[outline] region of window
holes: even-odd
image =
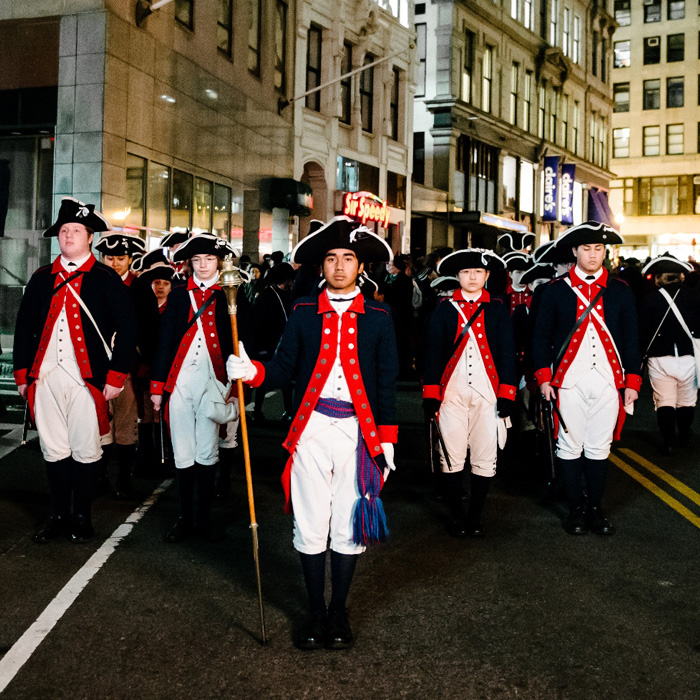
[[[485,112],[491,112],[491,97],[492,75],[493,47],[489,46],[486,46],[482,60],[482,110]]]
[[[700,107],[700,73],[698,76],[698,104]]]
[[[193,220],[192,225],[194,230],[206,231],[210,230],[210,223],[212,208],[213,182],[197,177],[194,180],[194,199]]]
[[[533,75],[532,71],[526,71],[523,96],[523,106],[522,113],[523,117],[522,122],[523,122],[522,127],[524,130],[529,132],[531,128],[531,103],[532,97]]]
[[[561,95],[561,112],[562,134],[562,139],[561,144],[565,149],[569,149],[569,104],[570,100],[568,95]]]
[[[661,216],[678,214],[682,200],[687,200],[689,193],[686,183],[681,189],[678,177],[639,178],[639,215],[654,215]]]
[[[416,96],[425,96],[426,68],[426,23],[416,24],[417,39],[416,54],[418,61],[416,76]]]
[[[625,83],[615,83],[613,87],[614,105],[614,112],[629,112],[630,92],[630,86],[629,81]]]
[[[414,132],[413,137],[413,161],[412,180],[420,184],[424,184],[425,174],[425,136],[424,132]]]
[[[360,165],[358,161],[348,159],[339,155],[337,156],[336,177],[336,189],[348,192],[356,192],[360,190]]]
[[[617,68],[630,67],[630,40],[620,41],[614,42],[614,67]]]
[[[644,22],[646,23],[661,22],[661,0],[648,0],[644,4]]]
[[[629,26],[631,23],[630,0],[615,0],[614,5],[614,13],[615,19],[620,26]]]
[[[667,62],[678,62],[684,60],[684,34],[676,34],[674,35],[668,35],[667,40]]]
[[[145,225],[144,191],[145,183],[146,159],[127,153],[126,158],[126,207],[127,215],[124,221],[127,224],[131,224],[137,226],[141,226]]]
[[[526,29],[532,30],[534,25],[533,9],[534,7],[533,0],[524,0],[523,5],[523,23]]]
[[[399,112],[400,90],[400,80],[401,76],[399,68],[395,67],[392,70],[393,77],[390,104],[391,139],[398,141],[399,139]]]
[[[606,119],[601,116],[598,131],[598,160],[597,162],[600,167],[607,168],[607,126]]]
[[[321,57],[322,39],[321,28],[312,25],[308,30],[307,41],[306,82],[306,89],[307,91],[317,87],[321,84]],[[320,112],[320,91],[319,91],[306,96],[306,107],[315,111]]]
[[[362,129],[367,132],[372,132],[373,126],[373,115],[374,67],[366,69],[360,73],[360,94],[362,125]],[[374,55],[367,53],[365,57],[364,65],[366,66],[374,62]]]
[[[668,3],[668,16],[667,14],[669,20],[676,20],[685,18],[685,0],[669,0]]]
[[[517,126],[518,124],[518,101],[519,79],[519,64],[514,62],[512,66],[511,75],[510,107],[510,115],[509,120],[512,125]]]
[[[660,126],[648,126],[643,128],[643,155],[647,157],[652,156],[658,156],[660,153]]]
[[[644,65],[657,64],[660,62],[660,37],[656,36],[652,37],[648,37],[644,38],[643,61]]]
[[[592,54],[591,63],[592,74],[595,76],[598,76],[598,53],[599,35],[597,31],[593,31],[591,41],[591,50]],[[627,65],[629,65],[629,48],[628,51],[628,61]],[[623,43],[622,41],[617,43]]]
[[[340,92],[341,110],[340,121],[346,124],[351,124],[352,104],[352,76],[340,79]],[[344,75],[352,70],[352,58],[353,46],[348,42],[345,41],[341,61],[341,75]]]
[[[574,15],[573,22],[572,51],[571,57],[574,63],[580,63],[580,50],[581,28],[581,21],[580,16]]]
[[[600,61],[600,76],[602,82],[607,82],[607,42],[604,36],[601,40]]]
[[[684,128],[683,124],[670,124],[666,126],[666,155],[676,155],[684,153]]]
[[[549,94],[549,139],[554,143],[558,143],[558,117],[559,91],[553,87]]]
[[[260,76],[260,56],[261,34],[261,20],[262,0],[250,0],[249,6],[250,10],[248,38],[248,70],[256,76]]]
[[[498,149],[463,135],[459,137],[457,149],[457,168],[465,173],[465,203],[469,210],[496,212],[496,195],[498,176],[499,160]]]
[[[617,128],[613,129],[613,158],[629,158],[629,152],[630,130],[629,126],[624,128]]]
[[[213,208],[211,230],[213,234],[228,239],[230,238],[231,222],[230,216],[231,210],[231,188],[222,185],[214,184],[214,191]]]
[[[462,81],[462,92],[461,97],[464,102],[471,103],[472,97],[473,64],[474,56],[474,34],[467,30],[465,33],[464,54],[463,58]]]
[[[643,87],[643,109],[646,110],[660,109],[660,79],[644,80]]]
[[[174,16],[178,23],[191,30],[194,30],[193,21],[194,10],[193,8],[194,0],[175,0]]]
[[[164,230],[169,230],[170,189],[171,175],[169,167],[150,160],[148,164],[147,179],[147,227]]]
[[[684,78],[682,77],[667,78],[667,83],[666,108],[676,108],[684,106]]]
[[[550,0],[550,13],[549,36],[549,43],[553,46],[558,46],[558,28],[559,6],[559,0]]]
[[[511,0],[510,4],[511,8],[510,10],[510,14],[512,18],[517,20],[518,18],[519,4],[519,0]]]
[[[232,55],[232,35],[233,31],[232,10],[232,6],[233,0],[219,0],[218,4],[217,27],[217,46],[219,51],[229,59]]]
[[[386,177],[386,198],[388,203],[392,206],[398,208],[406,208],[406,176],[388,170]]]
[[[538,109],[537,132],[538,138],[543,139],[545,138],[545,127],[546,105],[545,101],[546,97],[546,86],[543,81],[538,90]]]
[[[562,47],[565,57],[570,55],[571,24],[571,10],[568,8],[564,8],[563,13],[562,36]]]
[[[574,101],[572,127],[572,145],[571,150],[578,155],[579,147],[580,113],[580,104],[578,101]]]
[[[595,163],[597,155],[598,133],[598,124],[596,112],[591,112],[590,119],[590,129],[589,158],[590,162]]]
[[[276,0],[275,13],[275,60],[274,85],[277,90],[284,94],[286,90],[287,38],[287,22],[288,8],[285,0]]]
[[[193,178],[191,174],[176,169],[172,169],[172,183],[170,221],[171,228],[191,228]]]

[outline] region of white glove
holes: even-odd
[[[385,481],[390,473],[396,469],[394,462],[394,443],[380,443],[387,463],[387,468],[385,468],[383,476]]]
[[[231,396],[227,401],[227,403],[234,406],[234,413],[232,418],[227,424],[227,430],[230,429],[235,435],[240,417],[240,411],[239,400],[237,396]]]
[[[239,341],[239,356],[234,355],[230,355],[227,361],[226,366],[227,375],[230,380],[236,380],[241,379],[245,382],[249,382],[253,380],[257,374],[257,370],[252,362],[247,355],[243,343]]]

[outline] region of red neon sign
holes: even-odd
[[[347,192],[344,197],[344,202],[343,215],[359,219],[363,225],[368,221],[378,222],[383,228],[388,228],[391,213],[387,202],[369,192]]]

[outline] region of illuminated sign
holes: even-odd
[[[369,192],[347,192],[344,197],[343,215],[359,219],[363,225],[368,221],[377,222],[385,228],[388,228],[391,213],[387,202]]]
[[[558,166],[559,158],[555,156],[544,158],[544,209],[542,221],[557,221],[557,186]]]

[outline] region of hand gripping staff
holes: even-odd
[[[262,640],[263,645],[267,643],[262,595],[257,532],[258,525],[256,521],[249,448],[242,379],[237,379],[237,385],[240,407],[240,423],[250,516],[253,547],[253,553],[256,570]],[[232,258],[228,255],[224,260],[218,283],[224,290],[226,294],[232,333],[234,355],[239,356],[239,348],[237,318],[237,288],[244,282],[238,269],[234,267]]]

